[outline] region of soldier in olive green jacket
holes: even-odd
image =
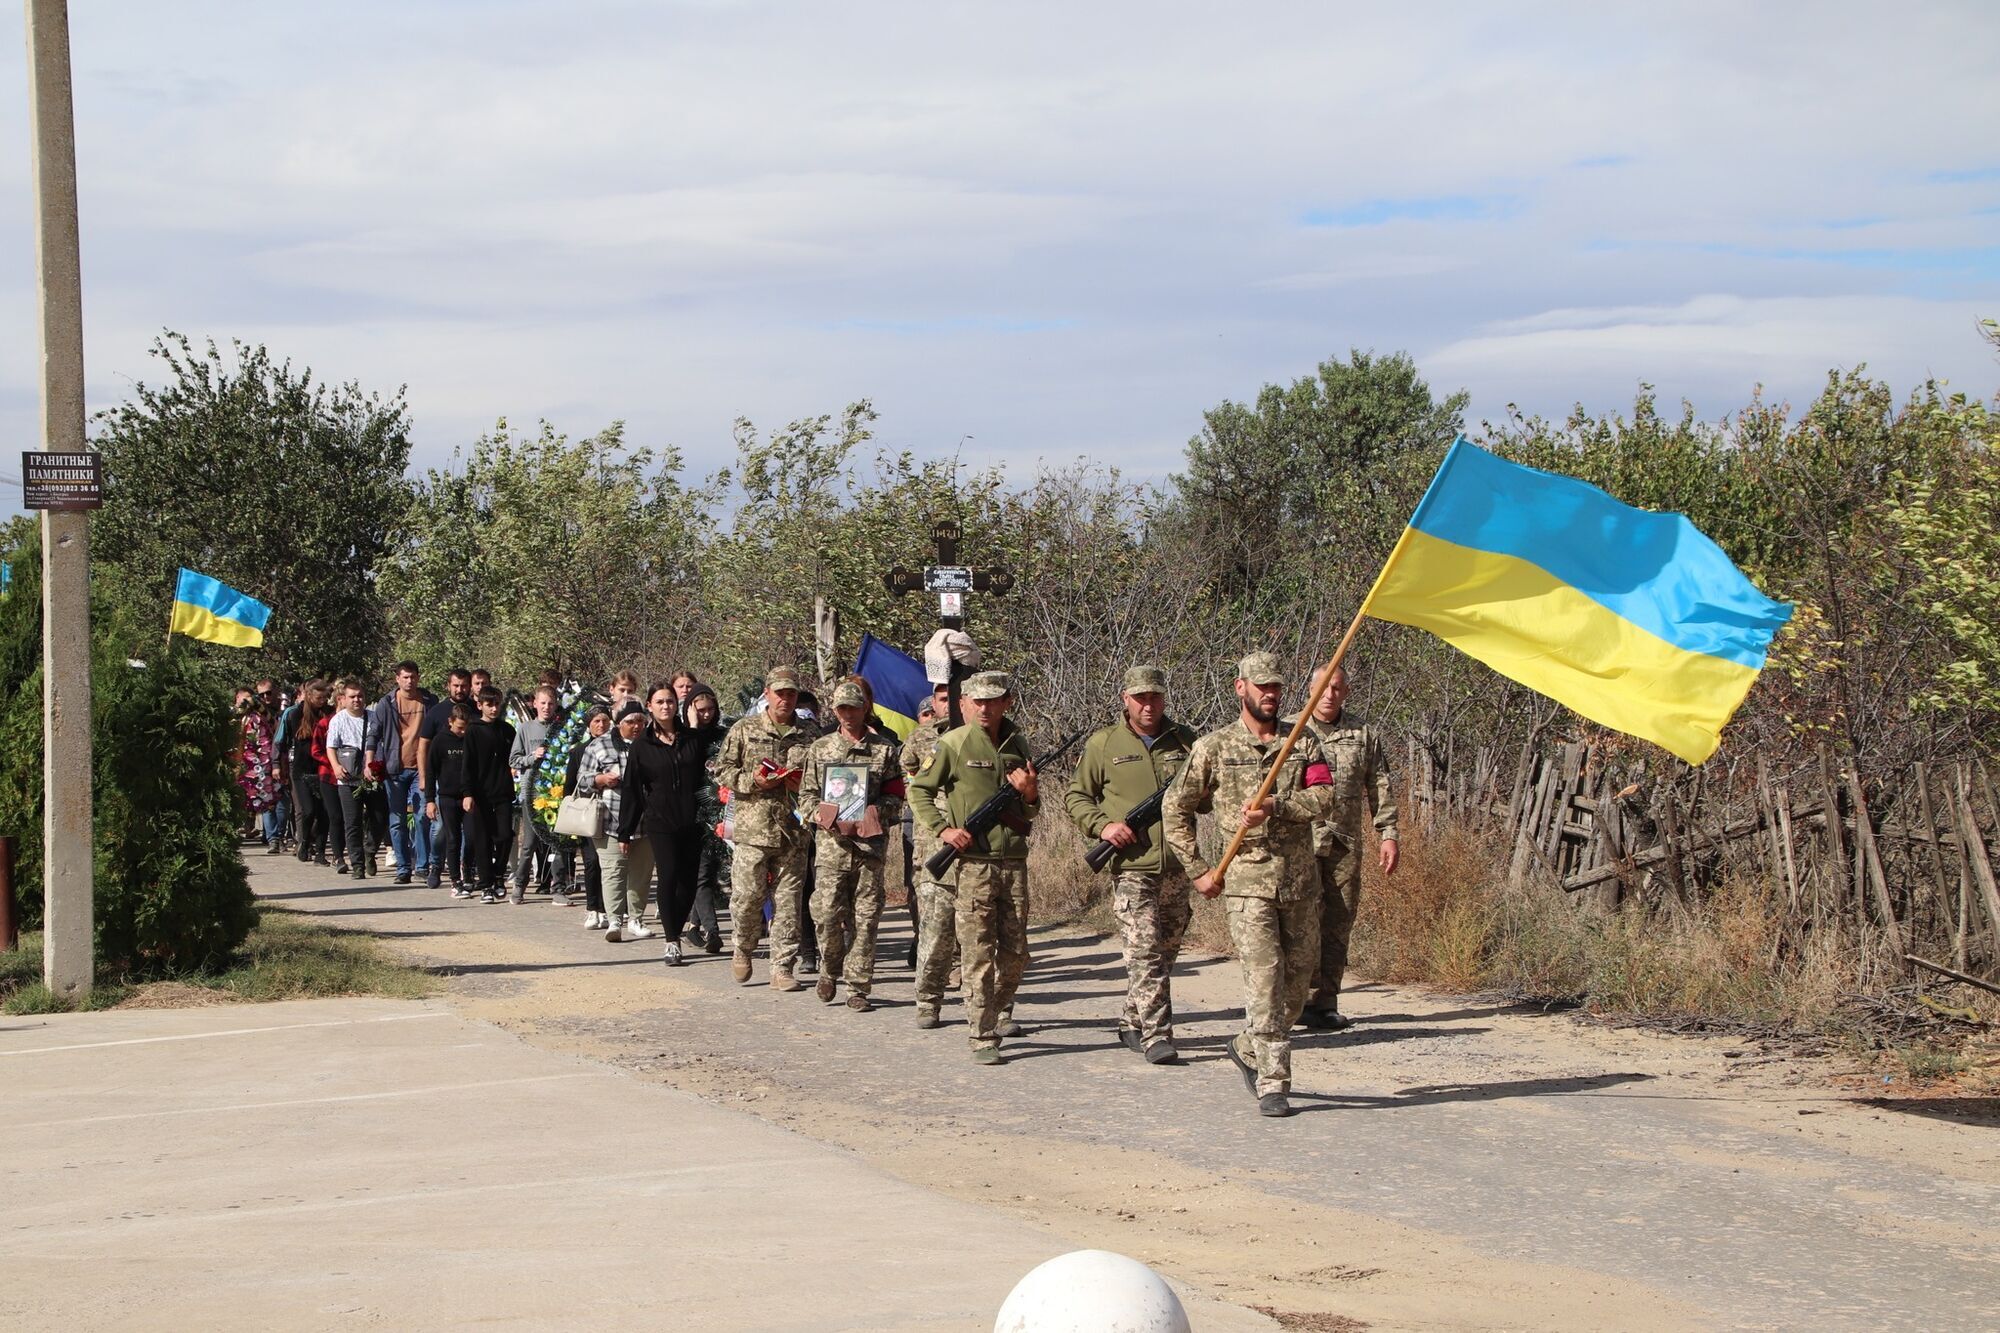
[[[973,1059],[983,1064],[1000,1064],[1000,1039],[1021,1033],[1011,1011],[1027,959],[1027,831],[1039,809],[1038,788],[1030,754],[1017,728],[1004,717],[1012,703],[1011,678],[1003,671],[982,671],[968,679],[961,699],[969,723],[947,733],[909,786],[911,809],[920,825],[959,850],[960,857],[948,874],[956,877],[956,922]],[[962,825],[984,802],[1001,791],[1003,783],[1014,787],[1020,797],[1017,816],[976,837]],[[948,815],[937,807],[941,796]]]
[[[1191,917],[1190,889],[1159,828],[1134,829],[1125,822],[1126,815],[1178,776],[1196,739],[1194,731],[1166,716],[1166,675],[1158,666],[1134,666],[1124,674],[1122,720],[1091,735],[1064,797],[1068,814],[1085,837],[1118,847],[1109,866],[1114,878],[1113,909],[1123,934],[1128,990],[1119,1024],[1120,1040],[1155,1065],[1179,1060],[1172,1039],[1171,975]]]

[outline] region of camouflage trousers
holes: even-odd
[[[1192,914],[1189,883],[1178,870],[1168,873],[1119,872],[1114,881],[1112,909],[1122,931],[1128,988],[1120,1023],[1121,1030],[1137,1030],[1144,1045],[1172,1037],[1171,975]]]
[[[960,958],[956,930],[956,890],[951,886],[936,883],[926,878],[917,878],[914,889],[920,910],[915,996],[918,1006],[941,1007],[951,970]]]
[[[822,975],[844,980],[851,994],[866,996],[871,990],[877,934],[884,896],[884,860],[861,855],[823,835],[818,838],[815,861],[815,885],[811,903],[811,915],[816,927]]]
[[[1347,964],[1349,943],[1361,896],[1363,839],[1358,838],[1335,854],[1315,857],[1320,888],[1320,932],[1318,958],[1307,1001],[1307,1008],[1335,1009]]]
[[[806,874],[806,849],[803,843],[772,847],[757,847],[738,842],[733,851],[730,903],[735,953],[745,956],[753,954],[763,933],[762,907],[767,891],[767,876],[774,906],[770,946],[772,970],[791,972],[800,951],[800,914]]]
[[[1245,1030],[1237,1051],[1256,1069],[1258,1096],[1290,1091],[1290,1030],[1300,1017],[1319,954],[1320,899],[1309,893],[1290,900],[1224,896],[1229,933],[1245,980],[1246,1004]]]
[[[1026,859],[985,860],[965,859],[960,862],[956,894],[956,923],[968,1032],[974,1049],[998,1047],[1000,1040],[996,1027],[1012,1010],[1027,960],[1028,877]]]

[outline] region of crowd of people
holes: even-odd
[[[306,680],[290,693],[268,679],[238,693],[247,838],[358,880],[380,874],[487,903],[582,905],[581,923],[613,944],[660,939],[667,967],[685,966],[687,949],[730,954],[735,982],[749,985],[767,932],[769,985],[786,992],[812,987],[820,1001],[870,1012],[888,851],[900,846],[912,920],[917,1026],[937,1029],[948,990],[961,989],[973,1060],[999,1065],[1005,1040],[1023,1034],[1013,1008],[1028,958],[1028,835],[1041,810],[1040,773],[1012,713],[1014,682],[1001,670],[963,671],[955,720],[951,686],[940,684],[905,737],[885,727],[862,675],[827,682],[824,703],[789,666],[772,667],[744,716],[728,722],[714,689],[684,671],[643,690],[634,672],[618,672],[600,692],[545,673],[528,693],[508,695],[485,670],[451,669],[437,698],[406,660],[378,699],[358,678]],[[1109,869],[1128,976],[1119,1037],[1150,1065],[1176,1064],[1171,977],[1198,893],[1221,898],[1246,987],[1246,1025],[1227,1050],[1264,1115],[1289,1115],[1290,1029],[1345,1027],[1338,1001],[1365,853],[1364,813],[1372,815],[1383,871],[1395,871],[1398,842],[1385,750],[1372,728],[1345,711],[1345,672],[1315,675],[1312,712],[1261,802],[1256,794],[1284,747],[1283,675],[1271,654],[1253,652],[1238,665],[1236,720],[1203,737],[1168,716],[1166,673],[1142,664],[1124,673],[1116,719],[1090,736],[1060,801]],[[1196,814],[1210,811],[1237,855],[1220,875],[1196,838]]]

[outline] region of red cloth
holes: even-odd
[[[338,779],[326,743],[332,713],[321,717],[315,724],[311,742],[311,753],[316,763],[319,777],[325,782],[334,783]]]
[[[1330,767],[1326,762],[1315,762],[1307,766],[1304,775],[1303,785],[1307,788],[1326,785],[1332,785],[1333,779]]]

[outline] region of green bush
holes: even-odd
[[[117,616],[93,586],[93,749],[96,947],[100,970],[145,974],[213,965],[241,944],[254,922],[254,905],[234,837],[241,807],[233,753],[237,735],[227,690],[210,668],[185,651],[152,649],[143,668],[130,665],[128,655],[139,649],[137,632]],[[16,886],[25,927],[38,927],[42,919],[42,696],[39,545],[32,537],[6,555],[14,567],[14,590],[0,602],[0,830],[17,838]]]

